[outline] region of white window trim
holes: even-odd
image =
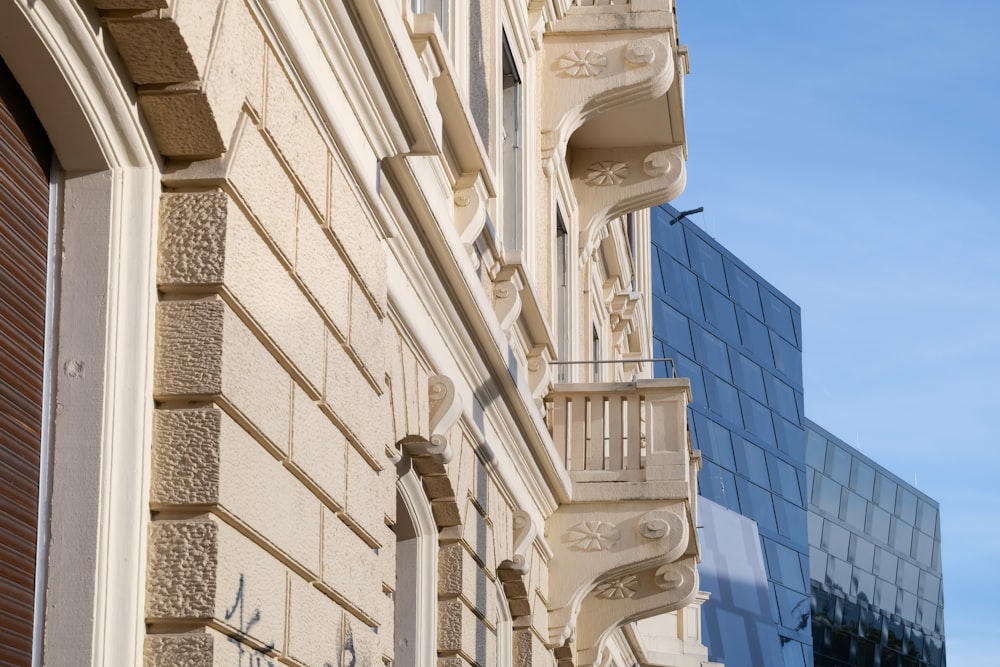
[[[41,579],[36,582],[36,617],[43,619],[33,646],[33,666],[141,664],[144,627],[145,534],[148,521],[148,474],[151,434],[152,326],[155,301],[154,257],[159,179],[158,158],[149,143],[122,73],[108,56],[94,13],[73,0],[0,2],[0,22],[9,28],[1,53],[35,109],[63,167],[57,211],[60,228],[61,274],[75,277],[64,281],[55,276],[54,357],[50,361],[53,373],[46,398],[52,417],[43,447],[53,452],[41,477],[48,477],[48,520],[40,531]]]
[[[416,636],[416,661],[413,667],[437,667],[436,643],[437,633],[437,569],[438,531],[429,502],[418,474],[412,467],[410,457],[405,453],[397,468],[400,472],[397,482],[397,489],[411,517],[416,534],[417,545],[416,580],[417,621]]]

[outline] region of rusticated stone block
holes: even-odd
[[[298,241],[295,262],[295,271],[298,276],[342,339],[347,339],[351,320],[352,277],[341,254],[308,207],[300,203],[298,214]]]
[[[296,474],[303,476],[322,491],[339,509],[345,507],[347,482],[346,441],[342,433],[307,395],[299,387],[294,386],[291,455],[291,465]]]
[[[446,599],[460,597],[482,617],[493,618],[495,594],[494,584],[490,581],[483,570],[459,542],[440,546],[438,564],[438,599]]]
[[[220,134],[213,111],[203,91],[190,87],[179,87],[174,90],[140,90],[138,102],[151,127],[157,147],[162,154],[170,158],[191,159],[213,157],[225,152],[225,144]]]
[[[264,127],[293,172],[298,178],[312,204],[321,215],[326,214],[328,173],[330,158],[325,139],[320,134],[313,121],[277,59],[270,53],[267,59],[267,85],[264,104]]]
[[[261,237],[227,194],[219,191],[192,193],[166,193],[161,200],[162,231],[160,237],[163,255],[158,277],[162,288],[197,286],[200,280],[207,277],[211,283],[222,283],[301,373],[317,396],[321,392],[325,370],[325,327],[318,314]]]
[[[195,81],[201,78],[199,69],[190,52],[178,25],[174,20],[160,18],[157,12],[148,12],[135,17],[109,19],[106,23],[132,79],[137,84],[165,84]]]
[[[390,505],[395,506],[395,490],[394,479],[391,487],[381,483],[383,474],[391,478],[395,478],[388,470],[381,473],[373,468],[352,445],[347,450],[347,502],[345,514],[369,536],[373,539],[382,534],[381,530],[385,525],[386,510]]]
[[[100,10],[145,10],[167,8],[167,0],[92,0],[93,5]]]
[[[239,425],[217,408],[158,410],[155,414],[155,438],[152,461],[151,503],[156,507],[207,504],[216,506],[234,516],[293,561],[315,573],[319,572],[321,517],[319,500]]]
[[[232,150],[229,166],[228,179],[272,243],[290,264],[294,261],[296,250],[296,211],[297,194],[288,173],[284,169],[258,129],[249,120],[244,125]]]
[[[209,634],[198,634],[190,633],[173,635],[149,635],[145,637],[144,654],[144,667],[213,667],[214,637]]]
[[[336,515],[328,510],[324,512],[324,540],[322,582],[351,604],[379,623],[388,623],[392,608],[378,583],[372,579],[379,572],[377,551],[371,547]]]
[[[286,373],[234,313],[220,299],[208,299],[196,301],[170,301],[157,304],[156,364],[154,375],[154,396],[160,400],[182,399],[187,397],[219,398],[228,402],[277,447],[284,449],[288,440],[290,412],[290,381]]]
[[[213,109],[222,137],[230,137],[240,116],[243,106],[246,102],[259,113],[263,107],[265,57],[266,49],[264,37],[250,13],[246,2],[227,2],[223,4],[222,16],[215,33],[205,76],[205,90]],[[198,44],[201,40],[195,30],[215,27],[210,21],[198,21],[189,26],[180,16],[178,20],[189,43]],[[213,4],[204,0],[185,0],[183,11],[189,13],[188,3],[201,4]]]
[[[385,255],[380,239],[365,207],[361,204],[351,179],[346,176],[339,165],[334,164],[331,171],[329,212],[327,217],[329,229],[355,268],[355,275],[369,294],[379,311],[384,312],[386,306],[387,278]]]
[[[143,666],[148,667],[227,667],[234,664],[263,665],[275,665],[274,658],[257,650],[241,641],[242,637],[225,636],[211,629],[206,629],[201,633],[170,634],[162,635],[147,635],[145,642]]]
[[[387,393],[377,393],[342,346],[332,337],[328,337],[325,403],[336,418],[353,438],[365,451],[370,460],[377,463],[385,459],[384,452],[392,434],[391,411]]]
[[[376,311],[359,284],[352,282],[351,301],[350,345],[370,377],[380,388],[383,384],[386,366],[386,348],[382,315]]]
[[[344,612],[334,601],[312,586],[297,577],[292,577],[290,582],[289,597],[288,641],[286,648],[286,655],[306,665],[341,665],[339,659],[344,651],[342,636]]]
[[[275,559],[232,528],[207,515],[189,521],[155,521],[150,525],[148,573],[146,580],[146,623],[170,622],[203,623],[211,619],[229,628],[237,635],[280,651],[283,641],[285,620],[286,570]]]
[[[339,664],[357,667],[382,667],[384,663],[382,657],[385,651],[382,645],[383,641],[391,641],[391,637],[382,638],[382,634],[376,634],[374,629],[365,625],[359,620],[348,615],[345,619],[343,661]]]
[[[460,599],[438,601],[438,648],[439,656],[460,653],[467,659],[485,667],[487,648],[486,635],[492,632]]]

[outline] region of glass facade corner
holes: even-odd
[[[668,204],[652,210],[653,331],[655,356],[673,358],[677,374],[691,380],[693,399],[690,407],[691,439],[704,458],[699,478],[701,496],[756,522],[771,614],[750,619],[745,610],[721,590],[720,579],[709,578],[703,587],[713,595],[703,607],[709,658],[732,667],[783,664],[787,667],[812,665],[807,517],[807,492],[801,353],[801,320],[799,307],[756,274],[731,253],[686,219],[669,225],[679,212]],[[736,650],[734,637],[744,637],[761,651],[775,645],[781,657]],[[665,364],[656,372],[664,377],[670,372]]]

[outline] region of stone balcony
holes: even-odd
[[[687,430],[687,407],[691,391],[687,379],[658,379],[619,383],[557,384],[546,399],[553,443],[571,478],[571,502],[561,506],[546,522],[546,532],[554,554],[551,567],[564,574],[549,581],[549,644],[578,667],[598,664],[607,636],[626,623],[680,609],[698,593],[696,519],[696,473],[701,460],[690,448]]]

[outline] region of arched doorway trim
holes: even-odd
[[[0,53],[20,84],[46,130],[62,169],[55,212],[60,226],[61,271],[55,278],[53,373],[47,394],[52,416],[50,427],[51,466],[41,473],[50,479],[48,497],[49,518],[40,540],[45,560],[41,561],[34,665],[141,664],[144,627],[143,600],[151,411],[152,319],[155,291],[153,264],[159,176],[158,160],[134,105],[133,92],[105,47],[97,13],[88,4],[69,0],[0,2]]]
[[[436,648],[437,628],[437,572],[438,528],[419,474],[412,466],[412,458],[404,452],[398,466],[397,490],[412,522],[416,534],[415,591],[415,626],[416,646],[414,652],[414,667],[433,667],[437,662]]]

